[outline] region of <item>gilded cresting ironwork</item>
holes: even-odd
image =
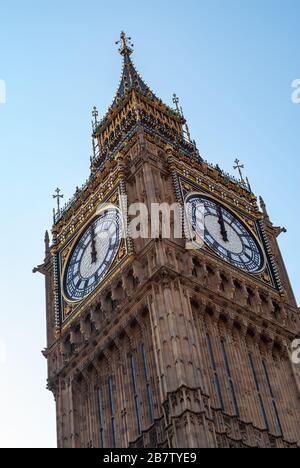
[[[59,206],[54,218],[53,242],[50,250],[49,236],[45,236],[45,261],[35,269],[46,276],[47,320],[47,348],[43,353],[48,361],[48,387],[56,397],[58,446],[62,448],[119,447],[175,448],[216,447],[296,447],[300,445],[299,394],[295,378],[297,374],[288,351],[299,330],[299,313],[277,241],[278,236],[286,230],[271,223],[264,201],[260,200],[260,208],[247,180],[239,171],[240,180],[203,160],[192,138],[177,97],[173,95],[175,110],[162,103],[137,72],[131,59],[133,51],[132,41],[123,32],[118,43],[123,62],[121,81],[113,103],[105,117],[100,120],[98,109],[93,107],[91,173],[87,181],[64,207]],[[77,237],[91,221],[100,203],[119,204],[120,195],[128,196],[128,205],[141,201],[150,207],[152,203],[182,203],[193,192],[201,193],[223,206],[258,236],[267,259],[266,270],[260,274],[250,274],[228,263],[207,248],[186,250],[186,239],[125,239],[107,275],[90,296],[74,305],[62,296],[62,274]],[[236,169],[242,170],[240,162],[236,161]]]

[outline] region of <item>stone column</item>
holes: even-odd
[[[166,423],[172,429],[168,432],[172,432],[171,442],[174,448],[181,448],[210,447],[214,446],[214,438],[209,431],[208,418],[210,410],[208,402],[203,394],[200,367],[200,358],[196,343],[195,328],[189,298],[185,292],[177,276],[173,276],[171,272],[162,268],[156,278],[157,283],[153,287],[152,296],[149,303],[154,344],[154,350],[158,367],[157,372],[160,380],[161,402],[165,409]]]

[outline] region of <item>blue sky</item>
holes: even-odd
[[[50,227],[53,202],[51,195],[59,185],[68,199],[89,174],[91,107],[97,104],[102,115],[111,103],[120,77],[121,59],[114,44],[123,28],[135,42],[134,63],[151,88],[169,105],[174,91],[179,95],[192,133],[204,157],[230,172],[237,155],[243,161],[254,191],[264,197],[274,224],[288,227],[288,232],[279,239],[298,300],[300,296],[297,243],[300,227],[298,202],[299,198],[300,106],[291,102],[291,82],[300,77],[299,45],[300,41],[299,19],[300,5],[299,0],[191,0],[113,1],[78,0],[72,1],[12,0],[1,4],[0,53],[0,79],[5,80],[7,89],[7,103],[0,106],[1,216],[0,238],[2,249],[0,276],[2,299],[0,318],[0,446],[19,447],[55,447],[55,412],[52,395],[46,391],[46,362],[40,352],[45,346],[45,319],[43,278],[31,274],[32,268],[43,260],[43,238],[45,229]],[[6,346],[6,359],[1,349]]]

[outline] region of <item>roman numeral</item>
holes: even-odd
[[[248,260],[251,260],[252,259],[252,255],[249,255],[246,251],[245,254],[244,254],[247,259],[248,257]]]

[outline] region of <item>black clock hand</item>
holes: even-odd
[[[92,225],[91,230],[91,235],[92,239],[91,244],[91,263],[93,264],[97,262],[97,257],[96,240],[96,235],[94,225]]]
[[[219,221],[218,221],[220,225],[221,229],[221,234],[224,241],[224,242],[228,242],[229,241],[224,219],[222,211],[222,208],[219,206],[218,205],[217,210]]]

